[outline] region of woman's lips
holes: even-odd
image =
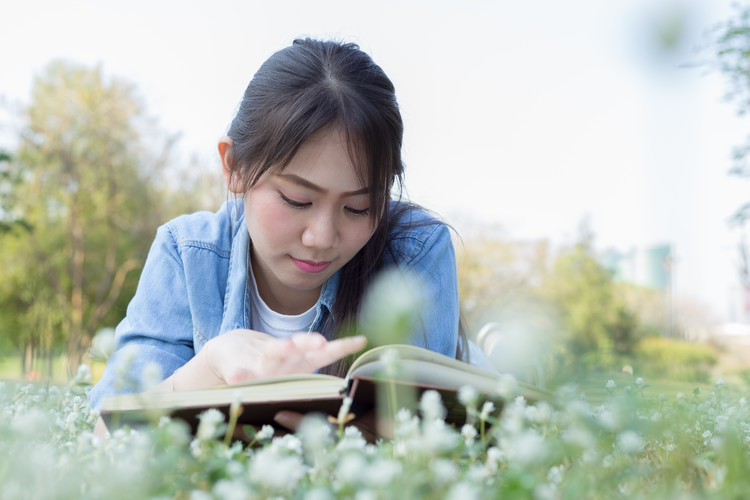
[[[331,263],[331,261],[316,261],[304,260],[296,259],[292,257],[291,259],[297,268],[305,272],[310,273],[319,273],[325,270]]]

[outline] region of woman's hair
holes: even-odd
[[[332,126],[344,131],[350,156],[362,181],[369,189],[372,222],[375,226],[374,234],[361,250],[341,270],[339,286],[332,313],[322,333],[330,338],[337,335],[336,330],[355,321],[365,290],[380,266],[382,254],[386,250],[390,224],[389,203],[394,185],[401,189],[403,166],[401,155],[403,124],[393,85],[382,69],[355,44],[298,38],[292,45],[273,54],[258,70],[249,84],[227,134],[233,141],[230,167],[232,176],[237,176],[246,193],[268,169],[283,170],[310,136],[323,127]],[[340,371],[341,365],[330,370]]]

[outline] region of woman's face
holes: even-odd
[[[245,193],[245,208],[246,224],[252,241],[251,262],[260,295],[269,307],[282,314],[298,314],[312,307],[318,299],[323,283],[350,260],[367,242],[374,232],[376,225],[370,215],[369,186],[363,185],[349,156],[345,137],[339,129],[326,127],[316,132],[305,141],[287,167],[281,172],[271,169],[263,174],[257,183]]]

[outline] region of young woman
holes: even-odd
[[[252,78],[227,135],[217,145],[228,189],[238,196],[216,212],[181,216],[159,228],[134,297],[116,333],[118,347],[99,382],[88,396],[93,407],[99,407],[102,397],[129,389],[119,381],[126,370],[137,382],[148,364],[156,363],[166,377],[157,390],[180,391],[285,374],[319,371],[342,374],[346,368],[344,358],[366,346],[363,337],[339,338],[342,325],[355,324],[366,288],[380,270],[392,266],[412,271],[418,278],[427,303],[409,341],[455,358],[461,349],[455,256],[448,228],[422,210],[390,198],[401,182],[403,173],[401,154],[403,126],[393,86],[383,70],[355,45],[304,39],[272,55]]]

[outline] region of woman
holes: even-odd
[[[454,357],[460,349],[455,258],[448,228],[418,208],[391,199],[392,188],[400,186],[403,174],[401,155],[403,125],[393,87],[383,70],[355,45],[304,39],[272,55],[253,76],[227,135],[217,145],[228,189],[239,196],[213,214],[204,212],[180,217],[160,227],[126,317],[117,328],[118,347],[102,378],[89,395],[92,407],[98,407],[103,396],[134,389],[119,382],[127,372],[138,384],[147,365],[156,363],[166,377],[157,390],[187,390],[285,374],[319,371],[340,374],[346,370],[345,357],[362,349],[367,340],[360,336],[340,339],[342,328],[355,323],[365,290],[379,270],[396,265],[417,275],[427,304],[408,342]]]

